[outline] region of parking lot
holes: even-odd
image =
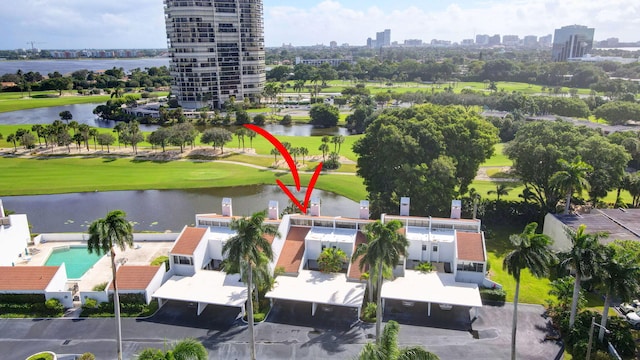
[[[348,308],[318,309],[315,316],[311,316],[311,305],[302,303],[277,302],[265,322],[255,325],[258,359],[355,359],[365,343],[372,341],[376,326],[358,321],[354,310]],[[463,326],[461,322],[468,310],[463,309],[441,310],[432,307],[432,318],[427,320],[426,312],[417,304],[404,312],[392,311],[392,304],[387,304],[384,322],[393,319],[400,322],[399,346],[419,345],[437,354],[442,360],[470,358],[477,360],[509,359],[512,312],[512,303],[501,306],[483,306],[474,322]],[[248,337],[246,324],[241,321],[238,308],[209,305],[200,316],[196,316],[196,309],[187,303],[168,302],[157,314],[147,319],[122,319],[124,358],[131,359],[146,347],[165,348],[175,341],[188,337],[199,339],[207,347],[211,359],[248,359]],[[91,351],[100,359],[112,359],[115,351],[115,323],[112,318],[100,319],[66,319],[26,320],[0,319],[0,348],[7,359],[23,359],[36,351],[50,350],[60,354],[76,354]],[[549,321],[542,316],[544,310],[541,306],[520,304],[517,336],[518,359],[533,360],[555,359],[561,347],[557,342],[544,340],[549,331]],[[450,319],[453,325],[446,325]]]

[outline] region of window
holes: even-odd
[[[174,264],[189,265],[193,265],[191,257],[182,256],[178,256],[175,255],[174,254],[173,259]]]
[[[433,245],[432,250],[434,252],[438,252],[438,245]]]
[[[422,251],[426,251],[427,250],[427,246],[426,245],[422,245]]]

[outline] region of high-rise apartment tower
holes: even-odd
[[[578,58],[582,57],[590,52],[593,46],[594,28],[589,28],[585,26],[577,25],[572,25],[556,29],[553,39],[552,57],[553,61],[566,61],[572,58]]]
[[[171,92],[183,107],[192,109],[204,107],[219,108],[228,100],[243,101],[244,97],[254,101],[262,92],[265,81],[265,64],[263,10],[263,0],[164,0],[166,28],[171,59],[170,70],[173,78]]]

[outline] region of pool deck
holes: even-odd
[[[124,261],[125,265],[149,265],[154,258],[163,255],[168,255],[174,243],[173,241],[160,241],[146,242],[134,242],[134,247],[122,251],[116,247],[116,261],[120,262]],[[110,281],[112,277],[111,266],[110,260],[108,256],[103,256],[87,271],[80,280],[70,279],[69,282],[78,282],[79,290],[90,291],[95,285]],[[86,246],[86,242],[78,241],[52,241],[29,247],[31,259],[17,263],[16,266],[44,266],[46,261],[53,249],[60,247],[76,245]]]

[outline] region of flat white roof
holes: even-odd
[[[327,242],[354,242],[357,231],[356,229],[350,229],[336,228],[336,229],[324,227],[312,227],[308,233],[305,239],[312,240],[319,240]]]
[[[411,270],[405,270],[405,277],[399,277],[392,281],[383,283],[381,291],[382,298],[400,300],[419,302],[429,302],[433,303],[475,307],[482,307],[482,302],[477,284],[456,282],[455,275],[451,274],[433,272],[427,273]]]
[[[365,288],[365,284],[347,281],[346,274],[327,274],[316,271],[302,270],[297,277],[283,276],[277,276],[274,288],[265,295],[268,298],[297,301],[312,303],[344,306],[357,308],[361,307],[364,299]]]
[[[408,240],[417,241],[423,241],[446,242],[453,242],[455,237],[455,233],[453,230],[445,229],[432,228],[431,231],[427,227],[411,226],[405,226],[405,235]]]
[[[247,299],[247,288],[245,283],[241,282],[239,274],[226,274],[226,272],[202,270],[191,276],[173,276],[154,293],[152,297],[171,300],[185,301],[236,307],[242,307]]]
[[[213,226],[215,227],[209,227],[209,233],[206,238],[208,240],[213,240],[224,241],[236,235],[238,233],[234,230],[229,229],[231,228],[225,227],[217,227]]]

